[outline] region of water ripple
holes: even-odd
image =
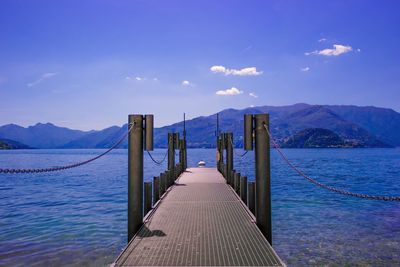
[[[111,263],[126,244],[127,184],[127,150],[116,150],[106,157],[83,167],[62,172],[30,175],[0,175],[0,266],[105,266]],[[365,266],[400,266],[400,204],[354,199],[328,192],[316,187],[295,174],[281,161],[276,152],[271,151],[272,173],[273,235],[274,248],[289,266],[340,266],[344,265]],[[333,149],[305,150],[291,149],[285,151],[290,159],[308,174],[322,182],[356,192],[379,194],[398,195],[400,191],[399,175],[400,149]],[[99,150],[19,150],[19,151],[0,151],[0,166],[21,167],[41,167],[76,162],[99,153]],[[189,166],[195,166],[199,160],[205,160],[209,166],[214,166],[215,150],[194,149],[188,151]],[[235,168],[250,179],[254,181],[254,153],[248,153],[244,160],[235,159]],[[145,180],[150,180],[166,168],[165,163],[161,166],[156,166],[145,156]],[[153,153],[157,159],[164,155],[165,150],[157,150]]]

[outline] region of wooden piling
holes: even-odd
[[[250,211],[255,215],[255,182],[251,181],[252,182],[248,182],[248,192],[247,205]]]
[[[161,173],[160,176],[160,197],[165,193],[166,189],[166,185],[167,183],[165,173]]]
[[[152,206],[152,182],[145,182],[144,185],[144,215],[145,215],[151,210]]]
[[[241,176],[240,179],[240,197],[245,204],[247,204],[247,177],[245,176]]]
[[[140,228],[142,224],[143,212],[143,163],[143,115],[129,115],[129,122],[128,127],[133,127],[129,133],[128,138],[128,221],[128,242],[132,239],[135,234]]]
[[[157,176],[153,178],[153,202],[154,204],[159,200],[160,196],[160,177],[157,177]]]
[[[234,175],[234,189],[235,191],[239,196],[240,192],[240,178],[241,174],[238,172],[237,171]]]
[[[272,231],[271,208],[271,200],[270,177],[270,139],[265,127],[269,128],[269,114],[258,114],[253,117],[255,117],[255,158],[256,180],[256,202],[255,207],[257,224],[271,245],[272,245]]]
[[[172,177],[174,173],[175,163],[175,155],[174,140],[175,134],[173,133],[168,133],[168,171],[169,169],[172,173]],[[171,182],[171,178],[173,181],[173,177],[172,179],[170,175],[169,178],[169,187],[172,183]]]
[[[226,133],[226,139],[225,137],[226,147],[226,151],[227,155],[226,156],[228,175],[229,178],[228,179],[230,185],[233,186],[233,176],[231,176],[233,168],[234,168],[233,163],[233,148],[232,144],[233,134],[231,133]]]

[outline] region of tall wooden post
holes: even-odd
[[[179,139],[179,164],[180,168],[179,173],[182,173],[184,166],[183,167],[184,163],[184,141],[183,139]]]
[[[221,133],[221,153],[222,151],[221,156],[221,162],[224,163],[224,151],[226,148],[225,133]]]
[[[224,160],[225,146],[226,148],[225,143],[224,133],[221,133],[220,136],[220,158],[221,172],[224,176],[226,180],[225,168],[226,164],[225,165]]]
[[[142,224],[143,214],[143,165],[143,115],[129,115],[129,120],[128,127],[133,127],[128,136],[128,242],[132,239],[135,234],[140,228]]]
[[[233,149],[231,140],[233,139],[233,134],[231,133],[226,133],[226,139],[225,137],[226,147],[226,153],[227,169],[227,173],[228,177],[227,180],[230,185],[233,186],[233,182],[234,178],[232,175],[233,165]]]
[[[168,184],[165,173],[160,173],[160,198],[164,194],[167,188],[167,182]]]
[[[271,198],[270,175],[270,139],[265,127],[269,128],[269,114],[259,114],[254,116],[255,120],[255,158],[256,180],[256,200],[255,207],[256,213],[255,213],[257,224],[260,229],[272,246],[272,230],[271,207]]]
[[[247,205],[250,211],[255,215],[255,182],[251,181],[249,182],[248,183],[248,192]]]
[[[145,182],[144,185],[144,215],[145,215],[151,210],[152,206],[152,182]]]
[[[248,185],[247,177],[245,176],[241,176],[240,179],[240,198],[241,198],[243,202],[247,204],[247,183]]]
[[[221,171],[221,153],[222,155],[221,146],[221,141],[219,135],[217,138],[217,168],[220,173]]]
[[[230,179],[228,183],[230,184],[233,189],[234,189],[234,179],[236,171],[234,170],[232,170],[230,174],[229,179]]]
[[[169,186],[171,186],[173,184],[174,178],[170,177],[175,175],[175,158],[174,141],[174,137],[175,137],[174,133],[168,133],[168,170],[170,171],[169,182]]]
[[[187,168],[187,149],[186,132],[186,116],[184,112],[184,121],[183,134],[184,146],[183,150],[184,154],[183,159],[183,170],[184,172]]]
[[[241,174],[238,172],[237,171],[234,175],[234,179],[233,181],[234,185],[233,187],[235,191],[239,196],[240,192],[240,178]]]
[[[158,176],[159,177],[154,177],[153,180],[153,202],[154,204],[159,200],[160,196],[160,177]]]
[[[154,115],[148,115],[145,115],[145,141],[144,139],[145,146],[145,150],[149,151],[153,151],[153,137],[154,119]]]
[[[184,172],[187,168],[187,150],[186,137],[184,137],[183,142],[183,170]]]
[[[243,138],[244,138],[243,142],[244,150],[248,151],[253,150],[253,115],[249,114],[245,114],[244,117],[244,133]]]
[[[217,157],[217,168],[219,171],[220,167],[220,148],[219,131],[219,113],[217,113],[216,116],[216,133],[215,131],[216,141]]]

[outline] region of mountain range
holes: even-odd
[[[0,139],[0,150],[2,149],[6,150],[5,149],[9,150],[10,149],[30,149],[32,148],[26,145],[13,140],[5,139]]]
[[[291,137],[286,140],[280,147],[287,148],[339,148],[358,147],[353,142],[348,143],[347,144],[345,140],[335,133],[329,130],[320,128],[308,128],[297,133]]]
[[[227,109],[219,112],[219,130],[233,132],[235,147],[241,147],[243,138],[243,114],[249,114],[270,113],[270,132],[281,145],[300,132],[312,128],[326,129],[335,134],[347,144],[351,144],[355,147],[393,147],[400,146],[400,113],[391,109],[368,106],[364,107],[349,105],[321,105],[296,104],[285,106],[265,106],[253,107],[240,110],[234,109]],[[0,139],[9,139],[34,148],[107,148],[113,145],[126,131],[127,125],[110,127],[99,131],[86,131],[74,130],[48,123],[40,123],[26,128],[11,123],[0,127]],[[186,122],[187,137],[188,147],[215,147],[216,120],[217,113],[209,116],[196,117]],[[166,147],[167,132],[178,132],[182,135],[183,127],[183,121],[170,125],[154,129],[154,141],[155,147]],[[127,147],[127,140],[125,140],[120,147]]]

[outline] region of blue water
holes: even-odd
[[[105,266],[112,262],[126,244],[127,184],[127,150],[117,150],[95,162],[78,168],[56,173],[40,174],[0,175],[0,266],[61,266]],[[273,235],[273,246],[282,259],[290,266],[329,265],[400,266],[400,203],[395,203],[361,200],[338,195],[316,187],[297,175],[285,165],[276,152],[271,151],[272,175]],[[356,192],[375,194],[400,195],[400,149],[290,149],[284,151],[291,160],[308,174],[322,182]],[[47,167],[76,162],[100,154],[102,150],[17,150],[0,152],[0,167]],[[199,160],[205,160],[209,166],[215,166],[215,149],[193,149],[188,151],[189,166],[195,166]],[[254,180],[254,159],[252,153],[248,153],[244,158],[235,160],[235,169]],[[165,165],[155,166],[145,154],[145,179],[150,179],[165,169]],[[153,152],[155,159],[161,159],[166,150],[157,150]]]

